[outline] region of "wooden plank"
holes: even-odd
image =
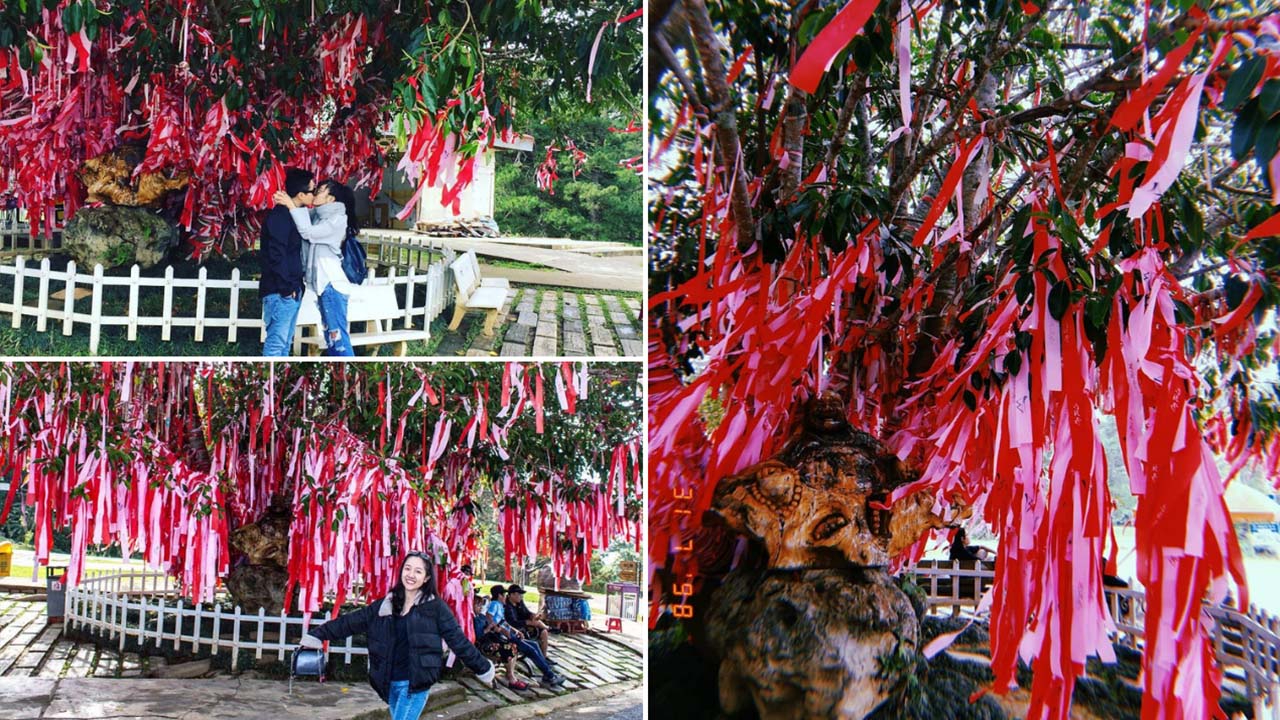
[[[229,311],[227,341],[229,343],[235,343],[237,338],[239,311],[240,273],[239,268],[233,268],[231,279],[231,286],[229,294]]]
[[[15,267],[12,310],[11,327],[17,330],[21,325],[22,313],[24,306],[23,288],[25,275],[26,261],[25,257],[19,255],[15,262]]]
[[[161,336],[163,341],[171,341],[173,311],[172,305],[174,284],[173,286],[174,272],[172,266],[167,266],[165,274],[166,281],[163,291],[162,329]]]
[[[202,342],[204,337],[204,329],[206,301],[208,286],[207,267],[201,266],[198,273],[197,296],[195,314],[195,327],[194,336],[195,342]]]
[[[74,261],[69,261],[66,268],[66,280],[64,300],[63,319],[63,332],[64,336],[69,336],[73,334],[74,311],[74,304],[76,297],[76,265]]]
[[[41,261],[37,300],[37,331],[43,332],[47,330],[49,311],[49,302],[50,262],[47,257]]]

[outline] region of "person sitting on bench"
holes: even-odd
[[[971,562],[986,561],[990,559],[991,551],[985,547],[967,544],[967,533],[963,527],[957,529],[949,550],[949,557],[950,561]]]
[[[527,640],[536,640],[544,655],[548,654],[549,640],[549,632],[548,627],[542,620],[541,614],[536,614],[528,608],[524,601],[524,591],[522,587],[513,583],[509,588],[506,603],[506,618],[509,624],[521,633]]]
[[[543,674],[542,687],[553,688],[563,685],[565,679],[553,671],[550,663],[537,644],[526,639],[505,621],[505,606],[506,586],[496,585],[491,588],[491,599],[486,608],[488,619],[498,630],[513,642],[523,656],[530,659]]]
[[[505,667],[507,686],[514,690],[526,690],[530,686],[515,677],[515,659],[519,650],[488,618],[485,612],[485,603],[482,595],[476,590],[473,597],[474,612],[473,621],[476,639],[475,644],[481,653]]]

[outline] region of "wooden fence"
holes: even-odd
[[[1266,708],[1272,720],[1280,720],[1280,620],[1252,604],[1247,615],[1228,607],[1207,605],[1202,609],[1213,620],[1210,637],[1217,658],[1224,668],[1238,668],[1244,681],[1247,695],[1255,706],[1255,717],[1262,718]],[[949,607],[957,614],[961,608],[978,608],[984,593],[994,584],[995,573],[992,563],[953,563],[923,564],[906,571],[926,593],[930,613]],[[1146,601],[1143,591],[1127,588],[1104,588],[1104,598],[1116,628],[1116,642],[1136,649],[1144,637],[1146,617]]]
[[[0,254],[12,254],[22,251],[32,254],[57,252],[61,246],[62,225],[60,215],[50,236],[46,238],[43,232],[34,237],[31,236],[30,226],[26,221],[23,211],[9,211],[0,206]]]
[[[300,615],[268,614],[260,609],[254,613],[243,612],[238,606],[228,611],[218,604],[212,608],[192,605],[179,596],[177,587],[167,575],[149,572],[112,573],[86,577],[78,586],[67,589],[64,621],[68,629],[85,631],[110,638],[123,653],[130,638],[140,647],[151,645],[159,650],[168,644],[176,652],[187,646],[192,653],[230,653],[231,671],[237,671],[242,651],[253,651],[255,660],[274,655],[277,661],[286,662],[307,628],[325,622],[323,617],[315,617],[309,622]],[[353,657],[367,655],[367,649],[348,637],[344,643],[330,642],[329,655],[349,664]]]
[[[206,341],[206,331],[225,331],[226,342],[235,343],[242,332],[252,332],[261,340],[263,327],[257,293],[258,281],[242,278],[239,269],[233,269],[229,278],[210,278],[207,269],[201,266],[195,278],[177,278],[171,265],[162,277],[143,277],[136,263],[127,276],[107,275],[101,265],[95,265],[91,274],[80,273],[73,261],[63,270],[53,270],[47,257],[32,267],[22,255],[11,262],[0,266],[0,278],[12,278],[10,298],[0,297],[0,317],[7,315],[14,330],[33,318],[35,331],[48,332],[51,324],[66,336],[75,334],[78,326],[87,325],[90,354],[98,354],[103,327],[125,327],[127,341],[137,341],[139,327],[160,327],[162,341],[171,341],[174,328],[191,328],[197,343]],[[370,275],[365,284],[390,284],[404,295],[401,329],[426,331],[453,299],[453,284],[447,274],[453,251],[436,249],[426,240],[374,233],[361,236],[369,253]],[[105,314],[103,306],[105,296],[116,288],[124,288],[128,296],[125,314]],[[194,311],[175,309],[175,292],[188,296],[195,292]],[[212,293],[225,294],[228,300],[225,310],[213,312],[208,305]],[[240,314],[242,297],[250,298],[253,311]],[[142,308],[159,305],[158,314],[148,314]],[[385,268],[385,275],[379,276],[378,268]],[[61,290],[61,298],[52,297]]]

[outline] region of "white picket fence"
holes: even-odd
[[[168,645],[176,652],[186,647],[195,655],[204,650],[211,654],[230,653],[231,671],[238,670],[241,651],[253,651],[255,660],[274,655],[279,662],[286,662],[308,628],[325,622],[323,616],[307,621],[301,615],[269,614],[260,609],[254,613],[243,612],[238,606],[228,612],[220,605],[211,608],[192,605],[179,596],[177,586],[168,575],[151,572],[126,572],[110,571],[106,574],[91,574],[78,585],[67,589],[64,621],[68,629],[88,632],[110,638],[123,653],[131,638],[141,647],[153,646],[158,650]],[[329,656],[348,664],[356,656],[367,655],[367,649],[347,637],[344,643],[330,643]]]
[[[91,274],[80,273],[73,261],[63,270],[53,270],[47,257],[33,268],[22,255],[9,264],[0,265],[0,278],[12,277],[12,291],[8,299],[0,297],[0,318],[7,314],[14,329],[22,328],[25,320],[33,319],[36,332],[48,332],[51,323],[67,337],[77,333],[77,326],[87,325],[90,354],[98,354],[103,327],[125,327],[127,341],[137,341],[139,327],[160,327],[162,341],[171,341],[174,328],[192,328],[195,342],[205,342],[207,331],[224,331],[227,343],[235,343],[243,332],[255,333],[259,341],[264,331],[257,291],[259,281],[242,279],[239,269],[233,269],[229,278],[210,278],[206,267],[200,267],[196,278],[176,278],[172,266],[167,267],[163,278],[142,277],[139,266],[133,265],[128,276],[107,275],[101,265],[95,265]],[[369,255],[370,275],[365,284],[389,284],[403,291],[404,303],[400,329],[428,331],[431,324],[452,301],[454,290],[447,271],[454,253],[433,247],[427,238],[381,235],[375,231],[361,236]],[[104,296],[114,288],[127,288],[128,298],[124,315],[103,314]],[[195,293],[195,310],[184,312],[175,309],[174,295]],[[211,293],[227,293],[227,309],[216,314],[207,307]],[[145,314],[142,309],[145,299],[160,296],[159,315]],[[253,313],[240,314],[242,294],[252,298]],[[77,290],[87,290],[88,296],[78,299]],[[35,298],[28,297],[28,290],[35,286]],[[63,297],[56,299],[51,296],[61,290]],[[379,277],[379,268],[385,268],[385,275]]]
[[[59,220],[47,239],[43,231],[35,237],[31,236],[30,226],[22,213],[0,209],[0,253],[14,253],[21,250],[31,253],[40,253],[55,252],[60,248],[62,227]]]
[[[1246,694],[1254,706],[1256,718],[1268,717],[1280,720],[1280,620],[1252,604],[1247,615],[1225,606],[1206,606],[1202,609],[1213,619],[1210,637],[1217,659],[1224,667],[1239,668],[1246,688]],[[994,584],[995,574],[992,565],[954,562],[949,566],[944,563],[917,566],[906,571],[926,593],[930,613],[950,606],[955,614],[962,608],[977,608],[984,593]],[[1104,598],[1117,630],[1116,642],[1135,648],[1139,646],[1145,634],[1146,603],[1143,591],[1129,588],[1104,588]]]

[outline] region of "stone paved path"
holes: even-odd
[[[500,313],[500,326],[491,338],[474,330],[484,322],[482,313],[468,313],[456,331],[448,333],[436,349],[437,356],[464,355],[471,357],[640,357],[644,356],[641,332],[641,300],[637,297],[620,296],[589,291],[550,290],[533,287],[512,288]],[[468,346],[465,340],[471,335],[475,336]]]
[[[183,709],[167,715],[154,712],[161,697],[181,698],[182,687],[199,689],[201,706],[223,710],[184,717],[234,718],[264,716],[262,708],[271,707],[270,717],[319,719],[360,717],[383,706],[365,683],[296,684],[294,696],[286,696],[284,681],[257,679],[252,672],[235,677],[223,673],[197,680],[150,679],[146,676],[169,664],[164,657],[117,652],[94,643],[63,637],[61,625],[46,625],[44,600],[40,596],[0,592],[0,718],[80,718],[89,701],[97,703],[93,712],[122,717],[179,717]],[[515,691],[500,684],[490,689],[470,675],[435,686],[425,718],[456,720],[485,717],[500,708],[596,690],[616,683],[637,682],[644,676],[641,652],[618,636],[595,632],[579,634],[552,634],[550,655],[567,682],[555,691],[539,687],[537,669],[517,663],[517,677],[531,684],[529,690]]]

